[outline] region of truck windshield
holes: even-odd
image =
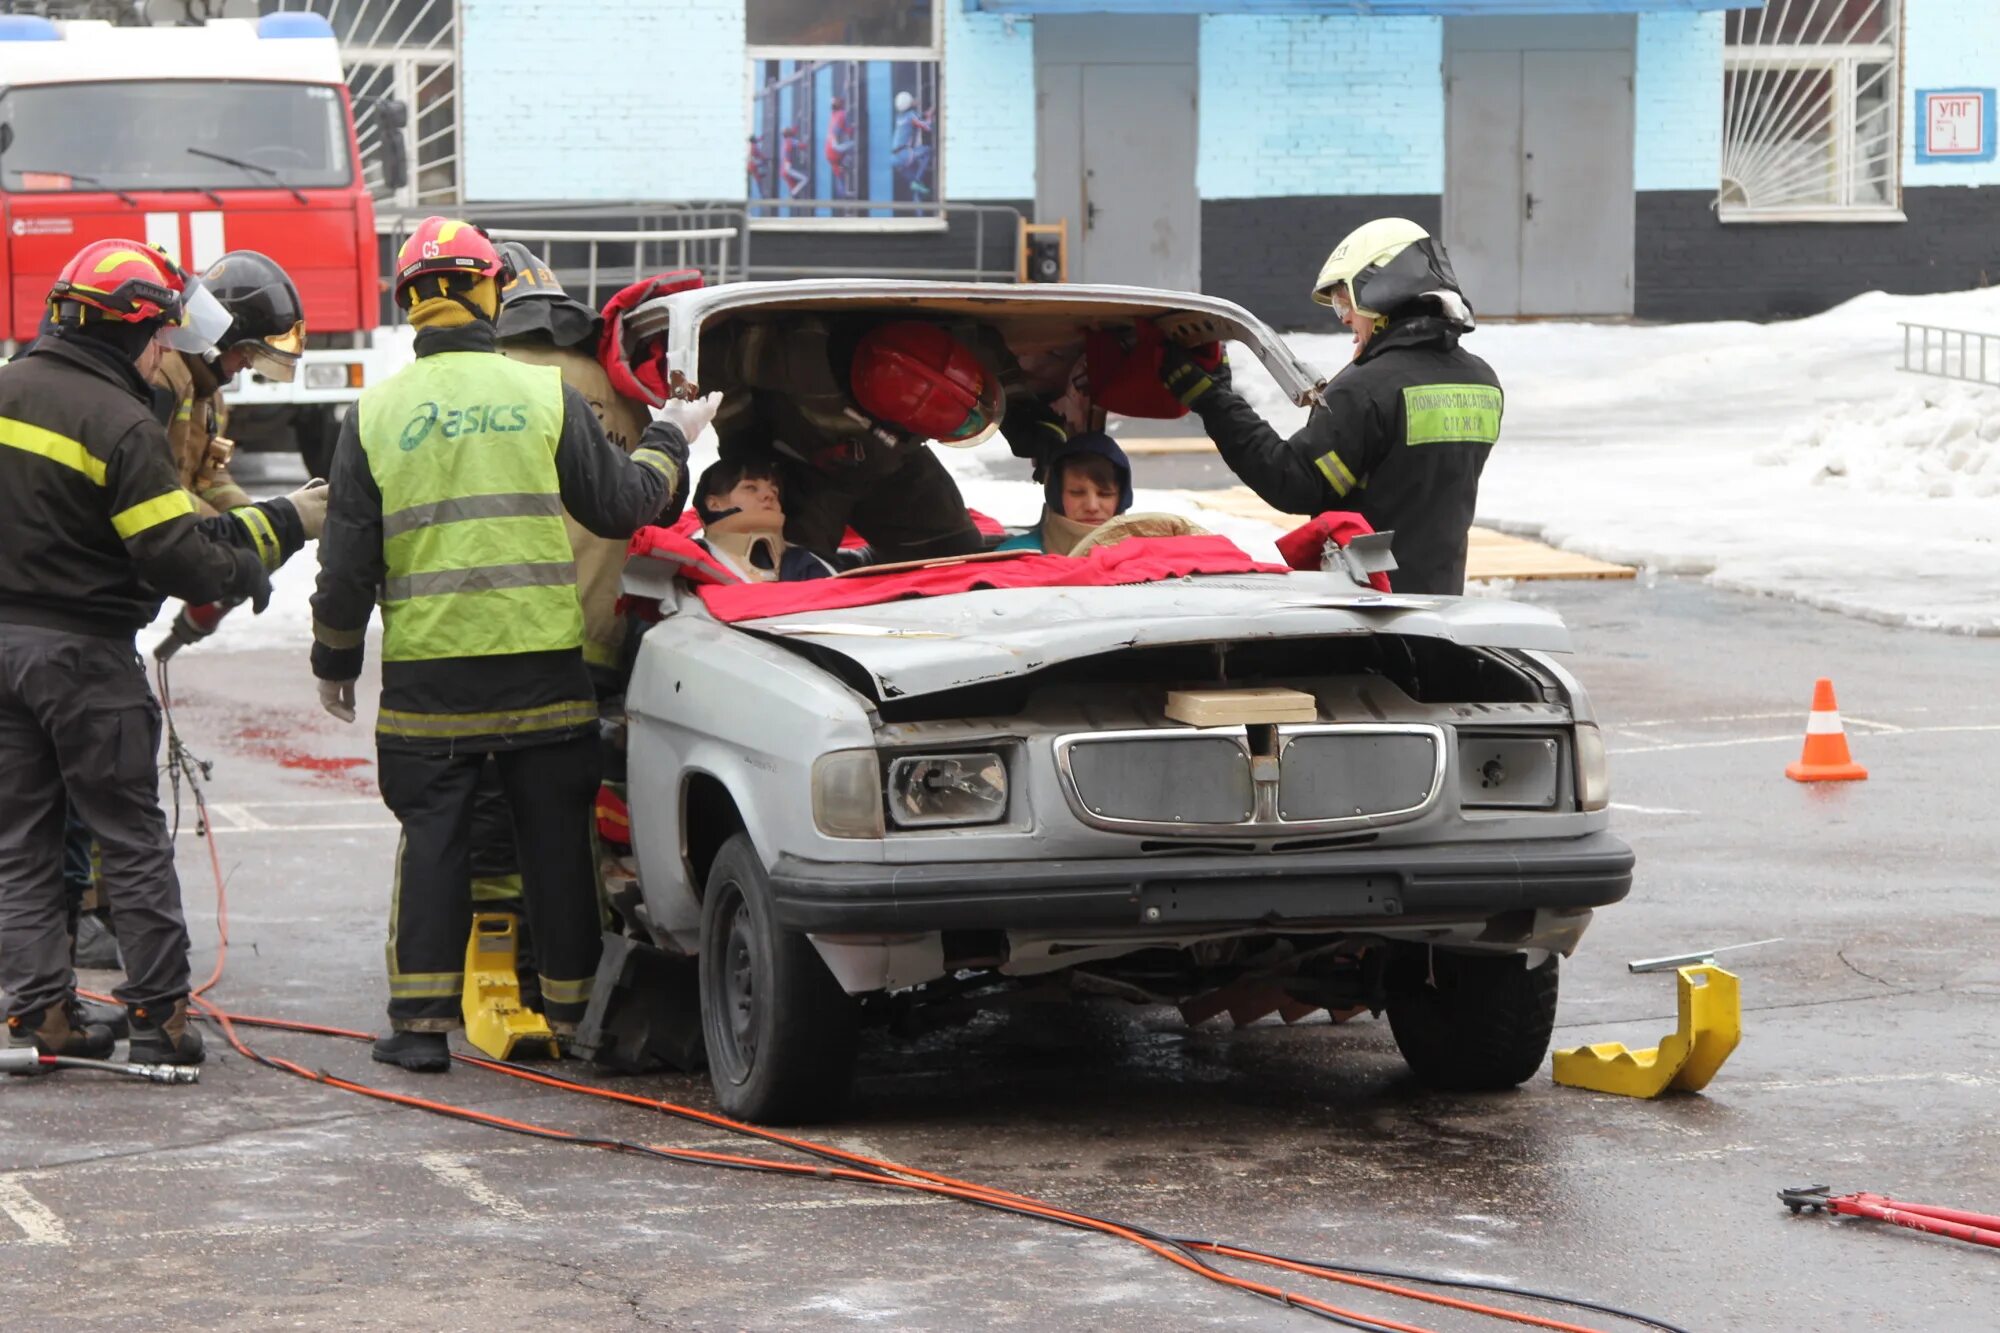
[[[162,80],[17,86],[0,95],[0,187],[8,191],[152,190],[345,186],[353,179],[343,105],[334,88],[309,84],[204,80]]]

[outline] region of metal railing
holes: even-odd
[[[1903,334],[1902,370],[2000,388],[2000,335],[1899,321]]]
[[[866,249],[866,259],[851,263],[751,258],[746,233],[744,269],[751,279],[870,277],[976,282],[1015,282],[1018,278],[1018,259],[1027,221],[1018,208],[1003,204],[807,198],[763,198],[713,205],[747,220],[750,235],[762,230],[764,253],[807,246],[821,255]],[[989,241],[997,242],[1004,250],[989,254]],[[897,249],[915,258],[887,258]],[[929,229],[913,225],[922,221],[941,224]],[[878,230],[865,227],[871,221],[882,224]]]
[[[495,240],[519,240],[537,251],[572,295],[594,307],[629,282],[670,268],[696,268],[710,284],[745,280],[747,222],[741,212],[643,200],[587,204],[501,203],[455,209],[453,214],[484,226]],[[376,227],[385,275],[393,270],[394,256],[412,229],[433,210],[378,212]],[[382,318],[387,323],[401,322],[402,314],[384,292]]]
[[[895,278],[982,283],[1015,283],[1028,225],[1020,210],[1006,204],[809,199],[681,202],[631,200],[582,203],[521,202],[468,205],[452,213],[487,228],[495,239],[522,241],[538,252],[571,294],[595,307],[625,283],[668,268],[697,268],[708,283],[799,278]],[[376,220],[384,273],[390,273],[400,244],[431,209],[380,210]],[[391,325],[402,320],[384,284],[382,319]],[[808,217],[772,217],[773,210],[798,210]],[[821,210],[835,217],[809,217]]]
[[[488,236],[495,241],[519,241],[546,255],[552,245],[582,245],[586,252],[585,279],[581,289],[569,292],[594,308],[601,308],[600,279],[604,246],[629,247],[632,256],[627,277],[621,263],[616,283],[621,288],[664,269],[702,267],[706,278],[712,272],[726,276],[730,267],[730,245],[740,235],[736,227],[719,227],[634,231],[606,231],[504,227],[488,229]],[[695,264],[689,261],[689,245],[702,242],[715,242],[713,265]],[[674,257],[670,263],[661,256],[671,248]]]

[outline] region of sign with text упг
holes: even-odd
[[[1996,159],[1996,96],[1993,88],[1957,88],[1953,89],[1919,89],[1916,94],[1916,162],[1938,162],[1982,162]]]

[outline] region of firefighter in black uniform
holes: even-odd
[[[1458,345],[1474,322],[1442,245],[1412,221],[1384,218],[1352,232],[1329,256],[1313,292],[1315,301],[1333,307],[1355,335],[1355,359],[1322,388],[1322,401],[1297,435],[1284,440],[1230,386],[1227,370],[1209,371],[1171,342],[1161,371],[1168,388],[1199,415],[1226,463],[1260,498],[1285,513],[1312,515],[1328,510],[1358,510],[1377,530],[1394,532],[1392,585],[1398,593],[1462,594],[1468,532],[1473,519],[1479,478],[1500,429],[1504,398],[1490,365]]]
[[[116,993],[129,1015],[133,1061],[190,1064],[202,1060],[200,1034],[188,1026],[189,949],[170,837],[158,798],[160,716],[132,642],[169,595],[200,603],[246,597],[261,612],[271,592],[266,562],[235,516],[200,519],[178,476],[146,382],[169,339],[190,351],[204,351],[187,312],[216,307],[167,257],[137,241],[109,240],[86,245],[67,265],[49,295],[54,335],[0,371],[0,986],[7,991],[9,1044],[37,1046],[43,1053],[104,1057],[115,1040],[108,1026],[84,1021],[77,1005],[62,869],[65,792],[99,839],[103,888],[115,914],[127,975]],[[277,538],[272,564],[303,543],[296,511],[278,500],[257,508]]]

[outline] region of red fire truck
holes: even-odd
[[[230,391],[230,431],[244,447],[296,447],[321,476],[342,408],[401,359],[379,337],[380,269],[372,199],[366,186],[337,44],[324,17],[304,12],[174,27],[124,27],[97,21],[56,22],[33,16],[0,16],[0,285],[6,299],[0,353],[11,354],[37,334],[47,292],[63,263],[86,241],[127,236],[158,244],[196,272],[230,249],[261,250],[287,268],[303,296],[310,344],[294,382],[278,384],[246,372]]]

